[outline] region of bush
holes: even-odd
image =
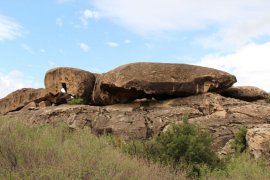
[[[210,137],[209,133],[198,128],[197,126],[189,124],[187,120],[184,120],[182,125],[173,125],[171,129],[166,132],[161,134],[156,140],[158,145],[159,145],[159,149],[161,157],[160,158],[161,162],[168,163],[172,163],[176,165],[181,162],[194,163],[205,163],[209,165],[213,165],[217,160],[214,153],[210,148],[212,141],[211,137]]]
[[[240,128],[238,132],[236,132],[234,136],[234,140],[232,146],[233,150],[238,154],[244,152],[246,149],[247,144],[246,143],[246,137],[247,129],[245,127],[241,127],[243,128]]]
[[[123,146],[124,152],[126,152],[133,156],[137,156],[148,160],[157,161],[165,165],[170,165],[177,169],[187,168],[191,170],[192,175],[200,175],[200,166],[206,165],[213,169],[218,163],[218,159],[214,152],[210,148],[212,141],[210,134],[193,124],[188,123],[188,117],[184,117],[182,124],[173,124],[170,129],[165,132],[161,133],[156,139],[144,142],[140,142],[136,141]]]

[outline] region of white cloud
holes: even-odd
[[[259,87],[265,90],[270,91],[270,66],[269,62],[270,58],[270,42],[259,45],[251,43],[240,49],[239,51],[232,54],[224,55],[209,55],[203,58],[197,65],[208,66],[206,67],[211,67],[229,72],[233,74],[237,77],[238,83],[235,85],[250,85]]]
[[[61,55],[62,54],[64,53],[64,49],[63,48],[59,48],[58,51]]]
[[[64,25],[64,23],[63,18],[57,18],[56,21],[57,26],[59,27],[63,27]]]
[[[18,23],[14,21],[10,18],[5,16],[1,16],[0,14],[0,41],[7,40],[12,40],[18,37],[22,36],[22,26],[18,24]]]
[[[27,87],[31,87],[34,88],[40,86],[40,83],[38,83],[34,82],[32,78],[26,76],[19,71],[15,70],[12,71],[8,73],[6,73],[0,72],[0,98],[2,98],[9,94],[10,93],[16,90]]]
[[[55,67],[56,65],[57,64],[53,61],[50,61],[48,62],[50,67]]]
[[[107,45],[112,48],[115,48],[119,46],[119,44],[115,42],[106,42],[106,46]]]
[[[32,49],[33,48],[28,45],[24,43],[22,43],[21,45],[21,49],[22,48],[26,51],[32,54],[34,54],[34,50]]]
[[[46,50],[44,49],[40,49],[39,52],[42,53],[46,53]]]
[[[132,41],[128,39],[126,40],[124,40],[125,45],[126,44],[130,44]]]
[[[84,26],[87,26],[90,19],[98,19],[99,17],[99,13],[97,11],[93,11],[91,10],[87,9],[83,11],[79,14],[81,14],[80,19]]]
[[[270,4],[269,0],[236,0],[219,1],[215,0],[205,0],[201,1],[195,0],[130,0],[93,0],[93,4],[100,13],[102,17],[106,17],[128,28],[141,34],[151,35],[156,32],[176,31],[203,30],[205,34],[205,30],[211,31],[208,38],[196,39],[196,42],[200,42],[206,47],[218,46],[219,47],[239,46],[247,43],[253,38],[259,37],[263,35],[270,35],[270,15],[269,10]],[[204,37],[206,35],[202,33]]]
[[[145,43],[145,46],[149,49],[153,49],[153,45],[148,43]]]
[[[81,49],[85,52],[88,52],[89,50],[89,46],[88,45],[84,43],[80,43],[79,45]]]

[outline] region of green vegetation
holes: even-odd
[[[91,134],[90,129],[73,130],[61,123],[55,123],[54,125],[36,126],[30,126],[20,122],[8,119],[0,119],[0,179],[184,179],[188,177],[203,179],[270,179],[270,172],[268,167],[261,161],[252,160],[246,153],[240,153],[222,162],[218,161],[216,157],[209,147],[211,143],[211,138],[207,132],[191,124],[190,125],[185,117],[182,124],[172,126],[158,137],[154,139],[146,141],[135,141],[125,144],[121,140],[111,136],[105,136],[97,137]],[[236,149],[242,151],[243,137],[245,133],[245,129],[240,129],[235,136],[237,147]]]
[[[159,136],[155,139],[149,141],[143,142],[132,142],[123,146],[122,147],[123,151],[131,155],[139,157],[144,159],[151,160],[155,162],[159,162],[161,164],[173,166],[172,167],[177,170],[180,169],[180,170],[184,169],[188,171],[190,176],[199,176],[201,173],[200,166],[206,166],[209,168],[213,168],[217,167],[219,163],[216,155],[210,148],[212,141],[210,134],[208,132],[201,129],[195,125],[188,123],[188,117],[184,116],[182,124],[177,125],[173,124],[171,128],[164,132]]]
[[[174,173],[167,167],[162,167],[156,164],[147,164],[140,160],[130,158],[120,152],[109,144],[109,137],[97,137],[91,134],[89,129],[77,130],[73,130],[62,124],[51,126],[48,125],[40,127],[30,127],[20,122],[4,119],[0,119],[0,179],[70,179],[159,179],[162,177],[165,179],[183,179],[184,175],[180,173]]]
[[[74,98],[70,100],[67,102],[69,105],[76,105],[85,104],[84,100],[81,98]]]
[[[269,92],[266,100],[267,103],[270,103],[270,94]]]
[[[233,157],[227,161],[226,161],[224,165],[226,165],[221,169],[216,169],[209,171],[207,168],[202,177],[202,179],[210,179],[217,180],[215,179],[222,180],[232,180],[230,179],[237,180],[266,180],[270,179],[270,174],[269,167],[262,161],[254,161],[256,160],[250,158],[250,156],[246,153],[242,153],[237,156]]]
[[[246,149],[246,140],[245,136],[246,138],[247,129],[243,127],[242,128],[241,127],[237,133],[235,133],[234,143],[233,141],[232,147],[236,153],[239,153],[237,154],[244,152]]]

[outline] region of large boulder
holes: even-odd
[[[45,76],[45,85],[47,92],[52,94],[52,95],[57,97],[61,91],[62,88],[65,89],[66,93],[71,95],[75,97],[79,97],[84,99],[85,103],[89,103],[94,86],[95,80],[95,75],[87,71],[82,70],[74,68],[61,67],[59,68],[52,69],[47,72]]]
[[[225,72],[209,68],[192,65],[182,64],[152,63],[134,63],[121,66],[98,77],[95,86],[93,94],[93,102],[98,105],[105,105],[119,103],[126,103],[136,99],[153,97],[157,99],[162,99],[176,97],[180,97],[204,93],[211,91],[219,91],[227,88],[231,86],[236,82],[236,77]]]
[[[250,154],[254,156],[254,158],[258,159],[259,158],[266,158],[270,163],[270,124],[262,124],[248,130],[247,133],[246,138],[248,150]]]
[[[222,94],[223,95],[227,97],[230,97],[242,100],[249,101],[254,101],[258,100],[265,99],[268,97],[268,93],[265,91],[259,88],[252,86],[239,86],[237,87],[231,87],[223,91]]]
[[[5,114],[9,112],[19,110],[31,102],[38,103],[45,100],[47,95],[46,90],[42,88],[38,89],[26,88],[24,88],[13,92],[4,98],[0,100],[0,114]]]

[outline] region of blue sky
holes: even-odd
[[[43,78],[47,70],[60,66],[75,67],[97,73],[102,73],[126,63],[142,61],[195,64],[225,70],[237,76],[238,85],[252,85],[270,91],[270,15],[269,11],[270,1],[264,0],[228,0],[223,2],[214,0],[205,0],[201,1],[191,0],[54,0],[40,1],[32,0],[9,0],[0,2],[0,98],[15,90],[24,87],[43,87]]]

